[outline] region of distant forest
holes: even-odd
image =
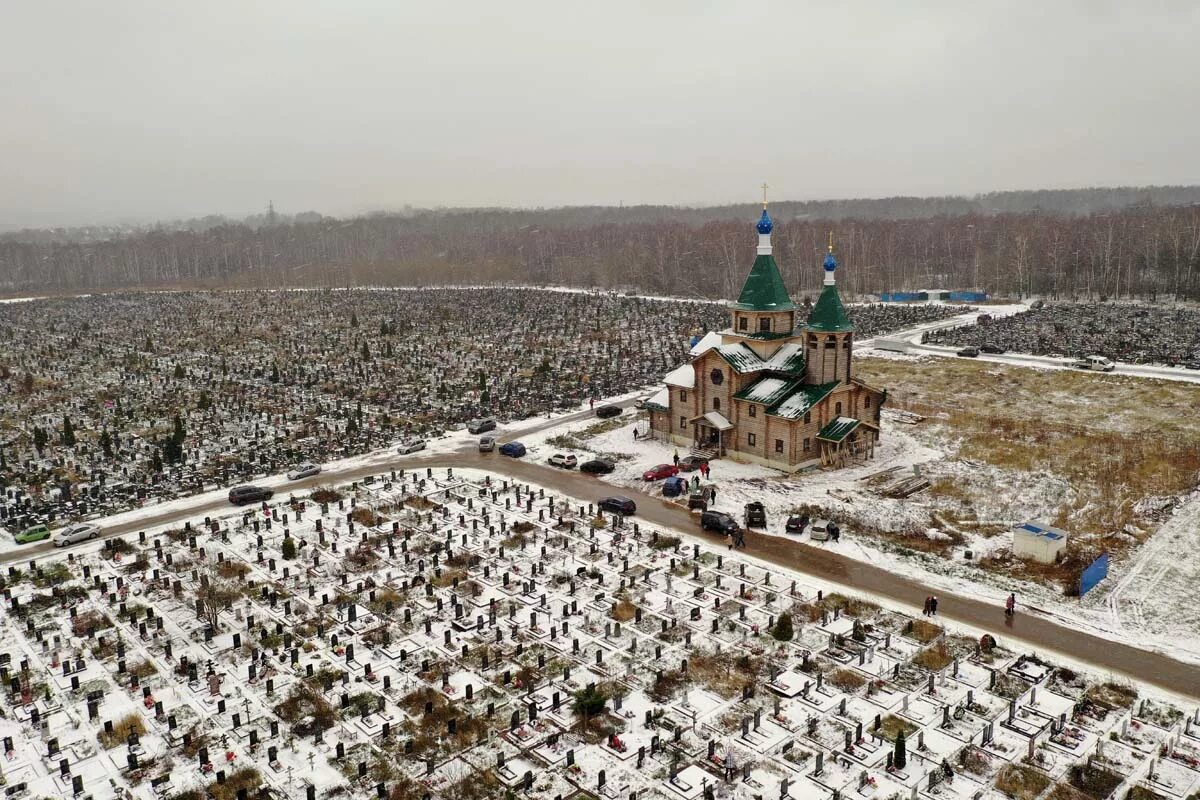
[[[420,210],[337,219],[309,212],[291,217],[263,215],[239,221],[215,216],[136,229],[80,228],[13,232],[0,237],[0,294],[139,288],[389,285],[394,286],[499,283],[633,289],[650,293],[718,298],[734,295],[754,257],[756,204],[699,208],[644,206],[508,210],[502,209]],[[797,295],[813,294],[821,281],[819,261],[832,230],[840,262],[839,282],[849,295],[926,288],[982,288],[1002,296],[1040,295],[1055,298],[1200,298],[1200,186],[1004,192],[967,197],[862,199],[772,203],[775,255],[790,289]]]

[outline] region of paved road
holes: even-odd
[[[992,602],[940,592],[939,614],[948,620],[995,632],[999,640],[1018,640],[1031,648],[1063,652],[1081,661],[1200,700],[1200,667],[1154,652],[1098,637],[1039,617],[1020,613],[1009,623],[1005,623],[1002,609]],[[718,548],[725,545],[713,535],[700,531],[697,516],[680,506],[629,488],[618,488],[590,476],[529,461],[467,451],[449,455],[399,456],[387,463],[330,473],[289,485],[289,490],[297,491],[328,483],[344,484],[393,469],[415,469],[456,467],[483,469],[523,481],[539,484],[556,492],[586,501],[617,493],[634,497],[638,504],[637,520],[690,533]],[[930,588],[906,576],[820,548],[782,537],[757,536],[752,533],[747,539],[749,555],[833,583],[860,590],[915,608],[921,606]],[[169,525],[210,513],[226,513],[232,508],[226,501],[218,500],[108,528],[105,535],[118,535]],[[20,562],[44,553],[50,548],[39,545],[4,559],[0,564]],[[547,426],[561,423],[561,419],[547,422]]]

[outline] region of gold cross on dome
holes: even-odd
[[[834,243],[833,236],[833,232],[829,230],[828,246],[828,250],[831,254],[833,251]]]
[[[768,185],[765,181],[761,186],[763,193],[763,205],[764,211],[767,207],[767,202],[768,204],[767,195]]]

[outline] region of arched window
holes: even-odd
[[[840,416],[842,412],[842,404],[840,401],[835,403],[835,414]]]
[[[713,397],[713,406],[714,410],[720,410],[720,397]]]

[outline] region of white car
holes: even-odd
[[[288,480],[298,480],[320,474],[322,468],[318,465],[310,463],[303,463],[287,473]]]
[[[1083,369],[1097,371],[1110,372],[1115,369],[1115,363],[1105,357],[1097,355],[1092,355],[1080,359],[1076,362],[1076,366]]]
[[[819,519],[812,522],[810,528],[810,536],[813,541],[826,541],[830,538],[829,525],[829,521],[824,519]]]
[[[53,534],[53,541],[56,548],[96,538],[100,535],[101,529],[97,525],[90,523],[80,523],[61,529]]]
[[[401,443],[398,449],[399,454],[409,454],[421,451],[426,448],[426,442],[422,440],[408,440]]]
[[[551,465],[566,469],[574,469],[577,465],[577,457],[572,454],[567,454],[557,453],[548,458]]]

